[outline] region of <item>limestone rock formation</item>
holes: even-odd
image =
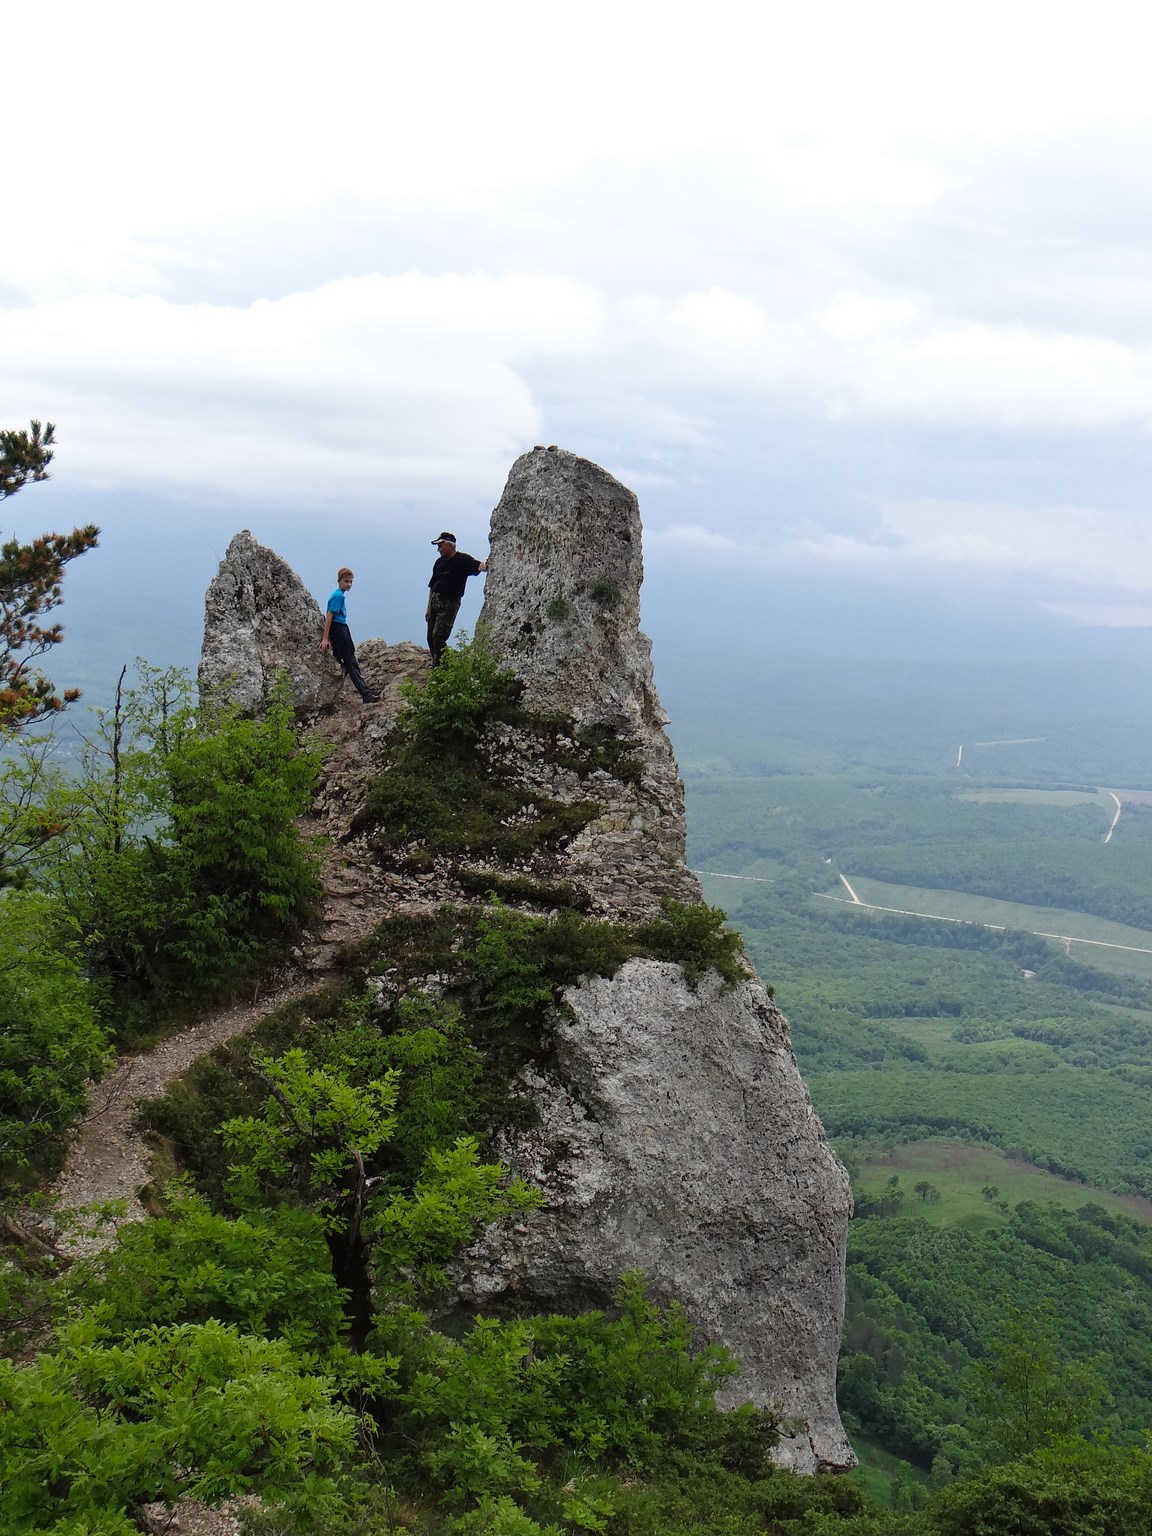
[[[515,461],[492,519],[484,605],[480,622],[495,653],[525,680],[525,703],[542,711],[560,711],[581,725],[599,721],[628,730],[666,723],[653,687],[650,640],[639,631],[639,591],[643,576],[640,517],[636,496],[599,466],[556,448],[539,448]]]
[[[612,978],[590,978],[564,995],[571,1013],[554,1021],[555,1066],[526,1071],[521,1085],[540,1111],[536,1128],[505,1135],[500,1154],[546,1194],[545,1209],[513,1229],[496,1229],[471,1251],[461,1292],[478,1305],[499,1297],[571,1307],[605,1303],[624,1269],[640,1266],[657,1297],[682,1302],[703,1336],[727,1344],[744,1365],[728,1399],[779,1405],[796,1428],[781,1446],[781,1458],[800,1471],[855,1464],[835,1404],[835,1370],[842,1318],[845,1233],[851,1205],[847,1176],[827,1144],[791,1051],[788,1026],[749,967],[747,980],[726,992],[715,974],[692,991],[675,965],[637,958]],[[559,449],[538,449],[516,461],[493,519],[483,620],[491,646],[523,680],[529,706],[628,733],[643,769],[627,801],[589,825],[568,850],[565,874],[583,874],[598,913],[623,919],[650,914],[662,894],[699,902],[700,888],[684,864],[683,791],[653,685],[649,641],[638,632],[641,532],[636,497],[597,466]]]
[[[293,704],[302,712],[329,706],[340,687],[342,675],[337,663],[319,649],[324,613],[285,560],[255,540],[247,529],[234,536],[206,595],[204,639],[198,677],[201,693],[217,692],[249,713],[261,708],[281,671],[288,674]]]
[[[495,1226],[464,1256],[457,1277],[458,1305],[469,1312],[508,1305],[573,1308],[608,1305],[622,1272],[640,1266],[658,1300],[682,1302],[702,1338],[726,1343],[743,1365],[726,1398],[779,1406],[792,1425],[779,1458],[801,1471],[854,1465],[835,1405],[835,1371],[843,1305],[844,1242],[851,1201],[846,1174],[828,1146],[791,1052],[788,1025],[751,969],[727,990],[714,972],[692,989],[677,964],[636,957],[611,977],[592,977],[566,989],[563,1006],[539,1021],[540,1049],[513,1085],[538,1111],[534,1126],[502,1132],[498,1154],[542,1192],[544,1206],[520,1221]],[[635,496],[602,469],[560,449],[538,449],[516,461],[493,517],[482,623],[491,649],[523,680],[526,715],[490,725],[477,746],[487,771],[516,786],[519,828],[558,806],[580,811],[564,836],[521,840],[511,861],[492,846],[449,852],[418,838],[393,838],[360,813],[370,782],[391,770],[389,727],[399,706],[398,678],[423,671],[427,655],[415,646],[360,645],[366,671],[385,696],[373,709],[342,701],[321,726],[334,748],[313,816],[384,917],[469,905],[494,888],[527,912],[546,913],[553,891],[594,917],[631,925],[660,915],[662,897],[699,904],[701,889],[685,861],[684,791],[653,684],[649,641],[638,631],[642,530]],[[202,680],[239,675],[254,708],[274,668],[287,664],[301,699],[324,695],[314,642],[303,656],[299,635],[318,632],[318,610],[295,619],[292,574],[246,535],[237,536],[211,592]],[[212,633],[224,620],[242,631],[241,643],[225,649]],[[437,995],[467,982],[441,971],[425,983]]]

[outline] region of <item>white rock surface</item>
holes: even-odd
[[[754,977],[726,993],[714,973],[693,992],[676,965],[635,959],[613,979],[593,978],[565,994],[572,1013],[555,1021],[555,1064],[523,1079],[541,1115],[536,1129],[506,1136],[501,1155],[546,1194],[546,1208],[516,1228],[496,1229],[470,1253],[462,1292],[476,1304],[505,1295],[541,1305],[604,1305],[623,1271],[640,1266],[658,1298],[680,1301],[704,1337],[727,1344],[744,1365],[727,1398],[778,1406],[798,1427],[781,1445],[780,1459],[803,1472],[855,1464],[835,1403],[835,1372],[842,1321],[845,1237],[852,1204],[846,1172],[829,1148],[792,1054],[787,1022]],[[567,850],[565,870],[593,893],[593,910],[621,921],[653,915],[662,895],[698,902],[699,885],[684,864],[683,790],[653,683],[649,641],[638,630],[642,530],[635,496],[596,465],[558,449],[537,449],[516,461],[493,517],[483,623],[492,648],[523,680],[530,709],[567,714],[583,725],[607,724],[633,738],[643,770],[639,784],[616,787],[614,810],[592,822]]]
[[[643,576],[640,516],[635,495],[596,464],[557,448],[538,448],[516,460],[492,519],[484,604],[479,621],[494,652],[526,681],[525,702],[532,708],[569,715],[579,724],[605,722],[630,731],[665,723],[653,685],[650,640],[639,631],[639,591]]]
[[[219,693],[248,713],[261,709],[282,670],[288,674],[294,706],[303,712],[329,706],[341,685],[343,673],[336,662],[319,648],[325,618],[318,604],[286,562],[245,530],[235,535],[206,594],[204,638],[198,676],[201,693]]]
[[[796,1427],[782,1440],[778,1458],[800,1472],[855,1464],[835,1406],[835,1372],[843,1312],[844,1237],[851,1201],[845,1171],[829,1149],[792,1055],[786,1021],[755,979],[725,993],[714,974],[693,993],[674,964],[637,959],[611,979],[593,977],[565,994],[572,1014],[556,1022],[556,1069],[526,1074],[524,1085],[541,1114],[536,1129],[505,1136],[500,1153],[546,1196],[546,1208],[514,1229],[495,1229],[469,1253],[464,1292],[480,1303],[504,1294],[534,1305],[569,1308],[603,1304],[624,1271],[640,1266],[660,1301],[681,1301],[702,1337],[727,1344],[744,1368],[724,1396],[730,1405],[746,1400],[780,1408]]]

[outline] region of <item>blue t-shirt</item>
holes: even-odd
[[[345,593],[341,588],[337,587],[328,599],[327,610],[332,616],[332,622],[347,625],[347,619],[345,599]]]

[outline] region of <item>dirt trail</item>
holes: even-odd
[[[331,837],[322,861],[323,901],[319,915],[286,966],[264,982],[252,998],[223,1006],[144,1053],[122,1057],[112,1075],[90,1089],[88,1113],[72,1139],[63,1169],[52,1190],[64,1209],[125,1200],[127,1220],[142,1220],[145,1214],[137,1192],[149,1181],[150,1148],[136,1125],[136,1100],[157,1096],[198,1058],[257,1025],[273,1010],[318,988],[337,973],[339,951],[369,934],[383,916],[380,883],[371,866],[359,864],[337,840],[363,791],[374,744],[383,740],[401,703],[397,682],[424,669],[427,654],[414,646],[385,647],[370,641],[360,648],[366,673],[384,690],[381,704],[364,707],[346,685],[334,711],[312,727],[312,734],[331,745],[317,808],[300,823],[302,832]],[[100,1234],[72,1239],[72,1251],[92,1251],[113,1241],[114,1229],[105,1227]]]

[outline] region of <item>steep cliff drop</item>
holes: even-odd
[[[855,1465],[835,1405],[835,1375],[843,1306],[844,1243],[851,1199],[846,1174],[828,1146],[791,1052],[788,1025],[754,974],[727,991],[714,973],[692,990],[675,964],[634,958],[613,978],[589,979],[565,993],[570,1012],[555,1023],[555,1067],[522,1074],[541,1116],[536,1128],[505,1135],[500,1154],[546,1194],[546,1207],[517,1229],[494,1232],[471,1251],[462,1293],[481,1304],[505,1292],[552,1307],[604,1303],[622,1271],[640,1266],[657,1297],[682,1302],[702,1335],[729,1346],[744,1366],[727,1398],[779,1405],[795,1430],[780,1443],[780,1460],[800,1471]],[[596,465],[558,449],[537,449],[516,461],[493,517],[482,627],[491,648],[523,680],[528,708],[567,715],[584,727],[606,727],[629,738],[643,769],[568,846],[561,874],[583,885],[598,915],[626,921],[651,916],[662,896],[699,902],[699,887],[685,865],[683,791],[653,684],[649,641],[638,630],[642,562],[639,512],[635,496]]]
[[[725,1399],[778,1406],[789,1425],[778,1459],[801,1472],[855,1465],[835,1403],[835,1371],[842,1318],[845,1232],[851,1204],[847,1178],[825,1139],[792,1055],[788,1026],[748,964],[732,986],[710,971],[693,988],[676,962],[633,957],[611,977],[594,976],[566,989],[563,1006],[540,1021],[540,1050],[512,1085],[534,1105],[533,1127],[502,1132],[496,1152],[543,1193],[544,1206],[519,1222],[493,1227],[465,1256],[456,1276],[459,1306],[469,1312],[503,1304],[570,1310],[609,1305],[622,1272],[641,1267],[656,1299],[682,1303],[701,1338],[726,1343],[744,1367]],[[481,628],[488,646],[523,682],[523,720],[491,723],[478,747],[522,809],[512,821],[569,810],[571,830],[503,863],[491,848],[451,852],[392,837],[364,811],[372,787],[395,769],[390,730],[403,703],[398,682],[424,673],[428,654],[415,646],[364,642],[360,661],[383,703],[364,711],[339,677],[317,648],[320,612],[278,556],[238,534],[208,595],[201,683],[255,709],[283,668],[301,713],[327,708],[314,727],[333,749],[310,826],[331,838],[330,878],[378,920],[482,904],[490,887],[529,912],[547,911],[544,893],[566,891],[580,911],[607,921],[629,925],[660,918],[663,897],[698,907],[702,892],[685,862],[684,792],[653,683],[649,640],[639,632],[641,529],[636,497],[602,469],[565,451],[540,448],[516,461],[493,517]],[[301,964],[322,976],[333,946],[303,943]],[[426,980],[434,995],[454,980],[439,974]]]

